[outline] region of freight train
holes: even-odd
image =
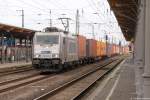
[[[107,44],[107,46],[105,42],[98,41],[93,39],[86,39],[86,37],[79,35],[73,36],[67,32],[64,31],[54,27],[52,28],[47,28],[45,32],[36,32],[33,39],[33,55],[32,64],[34,68],[41,71],[42,72],[56,72],[61,71],[64,69],[81,64],[93,63],[94,62],[101,59],[101,58],[109,56],[112,56],[119,53],[119,46],[117,45],[112,44]],[[106,47],[108,47],[108,45],[112,48],[107,50]]]

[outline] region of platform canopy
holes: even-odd
[[[33,34],[37,31],[34,30],[23,28],[10,25],[0,23],[0,37],[3,32],[4,36],[9,37],[12,35],[15,39],[16,38],[24,39],[28,37],[31,38],[35,35]]]
[[[111,8],[113,11],[116,17],[119,24],[124,35],[126,39],[126,40],[130,41],[134,41],[134,39],[136,28],[138,17],[140,0],[108,0],[109,3]]]

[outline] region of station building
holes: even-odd
[[[6,63],[19,62],[26,62],[31,61],[32,55],[32,48],[31,50],[32,44],[32,39],[35,32],[34,30],[26,29],[27,28],[22,28],[10,25],[8,25],[0,23],[0,63],[2,64]]]

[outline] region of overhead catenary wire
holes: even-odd
[[[25,3],[31,6],[33,6],[39,9],[40,10],[45,11],[43,12],[47,12],[47,8],[48,10],[47,6],[46,9],[44,6],[44,9],[42,9],[39,7],[32,5],[34,4],[27,3],[23,1]],[[40,6],[39,2],[38,5]],[[33,2],[35,1],[33,0],[32,0]],[[23,0],[21,0],[21,1],[22,1]],[[37,4],[37,3],[36,2],[36,4]]]
[[[25,17],[27,21],[26,23],[35,23],[35,24],[39,22],[39,23],[43,23],[43,25],[48,25],[49,21],[45,21],[49,18],[49,11],[51,8],[52,12],[52,21],[53,19],[55,24],[56,23],[59,23],[58,20],[54,20],[55,19],[54,18],[58,19],[57,18],[61,17],[62,12],[67,14],[66,17],[70,17],[72,19],[71,22],[75,22],[75,19],[76,9],[79,9],[80,17],[80,22],[82,29],[86,30],[87,28],[82,25],[85,25],[81,23],[94,23],[94,21],[93,19],[97,19],[95,21],[100,22],[108,22],[106,21],[105,21],[107,14],[108,14],[104,8],[105,4],[102,4],[102,6],[98,6],[100,5],[95,1],[93,0],[83,0],[87,3],[85,5],[81,6],[78,8],[74,8],[72,7],[68,8],[65,3],[64,0],[54,0],[56,1],[50,0],[42,0],[44,1],[32,0],[31,2],[22,0],[14,0],[18,2],[19,2],[17,6],[17,3],[10,3],[13,1],[5,1],[3,0],[3,2],[7,2],[7,5],[5,4],[0,4],[0,5],[8,6],[8,8],[17,8],[16,10],[22,9],[22,7],[25,11]],[[15,12],[15,10],[14,9],[10,9],[8,12],[8,14],[7,13],[5,14],[6,18],[4,19],[8,18],[12,18],[9,16],[18,16],[21,14],[17,13],[16,14],[14,13],[10,14],[11,10]],[[108,31],[110,26],[113,26],[109,24],[111,23],[107,23],[106,26],[103,24],[99,25],[101,29],[104,28]],[[100,13],[97,15],[87,14],[87,12],[91,13],[90,12],[90,11],[94,12]],[[100,14],[102,11],[103,8],[105,11],[105,15],[104,13]],[[41,13],[41,16],[37,17],[38,12],[39,13]],[[91,9],[87,11],[86,8]],[[31,26],[32,25],[27,25],[27,27]],[[56,7],[52,7],[55,6],[57,6],[57,9]],[[85,13],[85,16],[80,16],[83,15],[84,15]],[[105,0],[102,2],[107,1]],[[100,0],[96,0],[98,1]],[[89,1],[89,3],[87,2]],[[68,3],[70,3],[69,1]],[[53,6],[51,6],[52,4]],[[8,17],[6,16],[8,15]],[[73,23],[72,25],[74,25]],[[7,12],[7,9],[6,10]]]

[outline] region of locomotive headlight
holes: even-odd
[[[39,58],[40,55],[37,54],[33,56],[36,58]]]
[[[55,57],[58,58],[60,56],[57,54],[55,54]]]

